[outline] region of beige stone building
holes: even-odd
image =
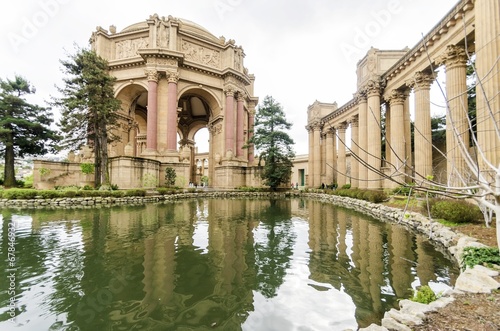
[[[367,189],[393,188],[405,182],[425,183],[430,178],[452,186],[460,186],[471,176],[463,150],[473,150],[472,157],[480,148],[460,145],[469,143],[466,70],[469,56],[475,57],[475,64],[478,81],[477,88],[477,146],[481,148],[478,158],[481,171],[486,171],[488,162],[496,166],[500,163],[500,143],[499,139],[500,115],[500,63],[500,4],[498,0],[463,0],[458,2],[414,48],[399,50],[381,50],[373,48],[357,63],[357,86],[352,99],[343,105],[314,102],[308,109],[308,124],[306,128],[309,133],[308,187],[318,187],[323,183],[336,183],[340,186],[350,182],[352,186]],[[431,109],[430,86],[436,78],[436,70],[440,67],[444,68],[446,77],[445,90],[447,102],[446,121],[446,146],[443,150],[445,160],[432,145],[431,130]],[[410,121],[410,92],[414,95],[414,137],[411,136]],[[348,173],[346,155],[351,153],[350,168]],[[385,115],[385,129],[380,125],[382,113]],[[385,141],[385,154],[382,149],[383,137]]]
[[[258,98],[254,96],[254,77],[244,65],[244,49],[233,40],[215,36],[202,27],[188,20],[171,17],[161,17],[155,14],[146,20],[129,26],[119,31],[113,26],[106,30],[100,27],[92,34],[90,42],[92,49],[109,62],[110,75],[117,77],[114,89],[116,98],[121,101],[119,141],[110,146],[110,162],[111,182],[120,188],[153,187],[164,184],[165,170],[169,166],[176,170],[177,185],[186,187],[191,183],[200,183],[202,177],[207,175],[210,187],[231,188],[242,186],[260,186],[260,179],[256,172],[253,146],[243,148],[250,137]],[[77,184],[85,179],[80,170],[80,162],[93,162],[91,151],[83,150],[68,158],[68,162],[58,163],[43,161],[35,161],[34,182],[37,187],[52,187],[56,185]],[[209,128],[209,153],[204,155],[196,155],[195,135],[201,128]]]

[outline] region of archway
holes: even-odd
[[[179,98],[178,105],[178,118],[179,148],[182,162],[187,162],[189,159],[190,169],[189,181],[194,184],[201,185],[202,177],[206,177],[210,178],[213,174],[213,164],[212,160],[214,153],[214,144],[212,144],[212,133],[208,128],[212,124],[215,114],[220,114],[221,109],[220,104],[210,93],[203,89],[197,88],[185,90]],[[205,141],[200,141],[200,137],[204,137]],[[199,150],[199,146],[203,147],[203,151]],[[197,145],[197,139],[200,146]]]
[[[112,153],[115,155],[120,155],[139,156],[146,147],[147,117],[147,91],[146,87],[136,83],[125,86],[118,90],[115,96],[121,102],[120,131],[117,133],[121,140],[112,143]],[[126,146],[128,146],[128,152],[124,151]]]

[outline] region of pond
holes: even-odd
[[[334,330],[355,329],[380,322],[385,312],[398,305],[398,300],[410,297],[414,288],[428,283],[436,292],[452,287],[459,272],[454,262],[424,237],[410,232],[401,226],[380,222],[358,213],[329,204],[306,199],[192,199],[156,204],[79,209],[41,209],[23,210],[3,209],[0,242],[1,251],[0,330],[260,330]]]

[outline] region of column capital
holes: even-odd
[[[349,120],[348,122],[350,123],[351,127],[359,127],[359,117],[360,116],[356,115],[354,116],[350,119]]]
[[[326,131],[327,136],[333,135],[332,136],[336,135],[335,134],[335,130],[336,131],[335,127],[329,127]]]
[[[335,127],[338,132],[339,130],[339,133],[345,133],[345,132],[348,127],[348,123],[347,122],[344,122],[337,124]]]
[[[467,60],[467,54],[464,47],[455,45],[448,45],[444,53],[442,54],[435,60],[437,64],[446,66],[446,68],[450,68],[458,66],[466,66]]]
[[[366,87],[367,97],[376,95],[380,96],[381,92],[382,89],[384,85],[382,80],[377,79],[371,79],[366,83]]]
[[[410,88],[412,88],[416,90],[425,89],[430,89],[431,84],[432,84],[436,77],[436,75],[434,72],[424,71],[416,71],[413,78],[405,82],[406,85]]]
[[[400,105],[404,104],[405,101],[407,96],[404,92],[398,89],[395,89],[390,92],[390,93],[386,98],[386,99],[392,107],[392,105],[400,104]]]
[[[246,93],[242,91],[237,91],[237,100],[238,102],[242,102],[244,101],[246,97]]]
[[[228,86],[226,87],[225,87],[223,91],[227,98],[229,96],[234,97],[237,91],[232,86]]]
[[[167,71],[166,74],[167,80],[169,83],[173,83],[177,84],[179,79],[179,72],[173,71]]]
[[[145,72],[146,77],[147,75],[147,80],[150,81],[158,82],[161,77],[161,73],[160,73],[155,69],[146,69]]]

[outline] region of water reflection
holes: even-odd
[[[400,227],[378,222],[328,204],[305,200],[252,200],[223,199],[219,200],[190,200],[158,205],[77,210],[32,210],[21,216],[19,211],[2,210],[1,255],[7,257],[7,223],[16,222],[17,278],[16,298],[18,305],[15,327],[9,320],[8,307],[0,310],[0,329],[5,330],[189,330],[260,330],[339,329],[363,327],[379,322],[385,311],[397,305],[397,299],[408,297],[411,288],[419,284],[440,284],[444,286],[453,282],[458,270],[440,253],[422,237],[413,235]],[[1,306],[6,307],[10,299],[3,281],[0,293]],[[9,270],[1,266],[1,277],[6,280]]]

